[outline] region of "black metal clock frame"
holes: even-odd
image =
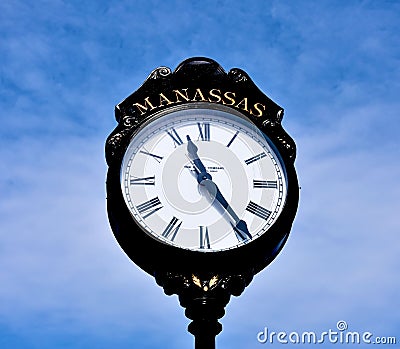
[[[172,72],[168,67],[161,67],[154,70],[140,88],[115,107],[115,114],[118,124],[106,141],[106,159],[109,167],[107,177],[107,207],[109,219],[115,238],[132,261],[149,274],[155,277],[156,281],[168,295],[177,294],[187,317],[193,320],[188,329],[195,337],[195,349],[215,348],[215,336],[223,329],[217,320],[224,315],[224,308],[232,295],[239,296],[250,282],[253,276],[267,266],[277,256],[287,240],[297,210],[299,190],[294,164],[296,153],[296,147],[292,138],[286,133],[281,124],[283,109],[260,91],[247,74],[242,70],[235,68],[226,73],[218,63],[208,58],[196,57],[185,60]],[[211,108],[220,105],[236,110],[252,121],[272,142],[285,165],[287,180],[287,196],[283,210],[268,232],[255,240],[239,248],[218,252],[208,253],[187,250],[167,245],[153,239],[134,221],[124,200],[121,188],[121,166],[123,157],[131,139],[142,125],[159,113],[178,108],[191,107],[199,103]]]

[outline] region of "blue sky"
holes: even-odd
[[[284,126],[294,138],[298,147],[297,169],[301,187],[300,206],[289,241],[275,262],[256,277],[241,297],[232,299],[222,320],[224,330],[217,338],[217,347],[244,349],[289,346],[280,343],[259,345],[255,336],[266,326],[272,331],[316,331],[335,330],[338,320],[346,321],[350,331],[371,332],[376,336],[395,336],[400,343],[400,268],[399,179],[400,43],[400,2],[395,1],[92,1],[13,1],[0,3],[0,159],[0,349],[89,348],[191,348],[193,340],[186,330],[188,322],[175,296],[167,297],[152,278],[133,265],[116,244],[106,218],[104,141],[115,125],[113,107],[138,88],[152,70],[159,66],[175,67],[187,57],[204,56],[215,59],[227,70],[236,67],[244,69],[261,89],[285,109]],[[342,345],[325,343],[316,346],[333,349]],[[395,348],[393,344],[378,348]]]

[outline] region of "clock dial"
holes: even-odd
[[[178,108],[157,115],[142,126],[133,136],[122,161],[121,174],[121,187],[123,196],[132,216],[146,233],[161,242],[181,248],[205,252],[220,251],[239,247],[256,239],[268,231],[280,214],[284,206],[287,193],[287,182],[285,168],[277,152],[268,139],[255,125],[238,112],[231,109],[200,104],[196,107],[188,109]]]

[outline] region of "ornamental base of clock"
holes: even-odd
[[[155,274],[156,282],[162,287],[167,295],[178,294],[180,305],[185,308],[185,316],[192,320],[188,327],[188,331],[195,336],[195,349],[215,349],[215,338],[222,330],[222,325],[217,321],[225,315],[225,307],[229,302],[231,295],[238,296],[243,292],[245,288],[251,281],[253,277],[253,273],[231,274],[203,273],[182,273],[164,272]]]

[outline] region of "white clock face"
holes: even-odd
[[[138,130],[134,135],[123,159],[121,171],[121,187],[125,201],[133,217],[146,233],[161,242],[186,249],[205,252],[220,251],[240,247],[267,233],[283,209],[287,192],[286,174],[283,163],[266,138],[257,127],[236,111],[227,108],[209,109],[216,107],[199,104],[195,109],[177,109],[157,116]]]

